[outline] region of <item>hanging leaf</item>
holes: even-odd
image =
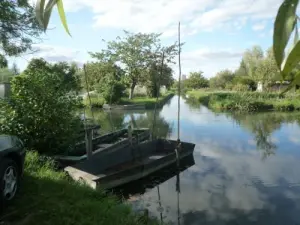
[[[70,31],[69,31],[67,22],[64,9],[62,0],[57,0],[57,6],[61,21],[64,27],[66,32],[71,36]]]
[[[298,29],[298,25],[296,22],[295,29],[294,43],[294,45],[296,45],[299,39],[299,33]]]
[[[293,69],[300,61],[300,41],[297,41],[297,42],[291,51],[288,55],[283,65],[283,68],[282,73],[286,75],[288,75]]]
[[[281,94],[283,94],[290,90],[296,85],[300,85],[300,71],[298,71],[298,72],[295,76],[295,77],[291,83],[289,85]]]
[[[278,13],[276,17],[274,25],[273,42],[273,48],[277,65],[280,69],[284,58],[284,52],[290,38],[290,36],[294,29],[296,22],[297,17],[296,15],[296,11],[299,1],[300,0],[284,0],[278,11]]]
[[[40,25],[44,27],[44,10],[45,0],[37,0],[35,11],[36,17]]]
[[[44,14],[44,20],[43,22],[45,32],[47,28],[49,23],[50,18],[53,8],[57,2],[57,0],[49,0],[49,1],[46,6]]]

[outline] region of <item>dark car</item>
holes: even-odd
[[[0,135],[0,209],[10,201],[13,200],[18,190],[20,183],[20,177],[22,176],[25,156],[25,150],[23,144],[21,140],[14,136],[6,135]]]

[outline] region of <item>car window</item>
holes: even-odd
[[[20,141],[17,137],[5,135],[0,135],[0,151],[11,148],[15,146],[21,147],[21,145],[22,145]]]

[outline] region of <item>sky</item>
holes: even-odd
[[[91,60],[88,52],[96,52],[106,47],[102,39],[107,41],[123,35],[123,30],[128,30],[134,32],[156,32],[163,33],[161,39],[163,44],[168,45],[177,41],[177,27],[180,20],[181,26],[182,42],[186,42],[182,49],[181,62],[183,75],[195,71],[203,71],[206,78],[212,77],[219,71],[225,69],[236,69],[239,65],[243,52],[254,45],[259,45],[265,50],[272,45],[273,22],[278,8],[283,0],[64,0],[64,5],[69,26],[72,37],[68,36],[61,25],[58,14],[54,10],[47,32],[42,36],[43,40],[34,44],[35,54],[25,54],[20,57],[10,59],[11,63],[15,61],[20,69],[24,70],[30,59],[34,57],[44,57],[48,62],[67,61],[76,61],[79,65]],[[178,67],[174,65],[175,77],[178,73]]]

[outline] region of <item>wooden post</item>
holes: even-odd
[[[86,129],[85,135],[86,151],[87,157],[89,160],[92,156],[93,152],[92,153],[93,149],[92,150],[93,146],[92,139],[93,134],[93,130],[91,128],[87,128],[89,129]]]

